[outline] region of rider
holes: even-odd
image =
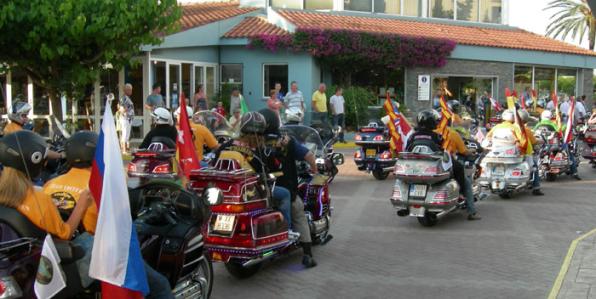
[[[9,122],[4,128],[3,134],[6,135],[18,131],[23,130],[23,126],[29,121],[28,116],[29,113],[32,108],[31,105],[26,102],[21,101],[17,101],[12,105],[10,113],[8,115]]]
[[[433,110],[424,110],[419,113],[417,119],[417,126],[415,131],[408,140],[406,151],[412,151],[416,145],[428,145],[434,152],[438,152],[444,150],[451,154],[469,155],[463,141],[457,132],[449,128],[450,132],[447,138],[449,138],[448,146],[444,148],[443,138],[437,128],[439,121],[439,114]],[[471,180],[465,176],[463,165],[455,159],[453,159],[453,165],[454,177],[458,183],[465,198],[468,214],[468,220],[478,220],[482,218],[476,214]]]
[[[279,177],[276,181],[278,185],[286,188],[291,192],[292,208],[292,227],[296,229],[300,234],[300,242],[303,249],[303,264],[307,269],[316,266],[317,264],[312,255],[312,241],[310,231],[304,210],[304,203],[300,200],[296,200],[297,195],[296,193],[298,186],[298,175],[296,167],[296,161],[305,161],[309,164],[311,172],[314,176],[317,172],[316,160],[314,154],[293,138],[286,136],[280,138],[279,125],[279,119],[274,111],[267,108],[260,111],[264,116],[267,123],[267,128],[264,132],[266,136],[275,136],[279,137],[272,140],[272,145],[275,149],[281,161],[283,176]]]
[[[98,134],[90,131],[79,131],[71,136],[67,141],[65,145],[65,151],[68,163],[72,168],[66,173],[47,182],[44,188],[44,193],[53,200],[55,205],[66,214],[72,213],[74,208],[83,200],[84,195],[87,191],[89,179],[91,175],[91,167],[98,139]],[[72,241],[77,244],[85,249],[85,256],[80,260],[77,263],[81,273],[88,273],[88,269],[90,261],[93,244],[93,238],[95,231],[97,220],[98,211],[95,202],[92,200],[87,209],[83,211],[82,222],[83,232]],[[148,298],[173,298],[167,278],[156,271],[145,263],[145,270],[147,275],[150,292]],[[93,280],[86,275],[80,275],[84,286],[88,286]]]
[[[151,117],[154,119],[155,127],[149,131],[143,140],[139,147],[140,148],[148,148],[151,143],[154,137],[166,137],[172,140],[175,148],[175,143],[177,139],[178,133],[176,128],[173,124],[172,114],[166,109],[162,107],[159,107],[152,111]]]
[[[525,156],[529,164],[533,165],[532,172],[533,180],[532,185],[533,189],[532,194],[537,196],[541,196],[545,194],[540,190],[540,177],[537,163],[538,163],[537,159],[534,156],[534,148],[540,143],[535,137],[531,129],[526,125],[530,117],[529,113],[525,110],[519,110],[519,114],[520,118],[524,124],[524,130],[529,142],[531,143],[531,148],[529,145]]]

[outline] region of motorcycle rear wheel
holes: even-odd
[[[247,267],[242,266],[239,261],[234,261],[232,260],[226,263],[225,264],[226,270],[233,276],[238,279],[244,279],[253,276],[262,267],[262,263],[260,263]]]
[[[438,223],[438,219],[435,213],[433,213],[425,212],[424,216],[422,217],[417,217],[418,220],[421,225],[427,227],[431,227],[437,224]]]
[[[385,180],[388,176],[390,172],[385,172],[382,170],[376,170],[372,172],[372,173],[375,178],[375,179],[380,180]]]

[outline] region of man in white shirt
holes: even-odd
[[[333,117],[333,127],[340,126],[342,129],[339,135],[339,142],[345,143],[343,131],[345,127],[344,108],[345,101],[343,95],[343,91],[341,87],[337,87],[335,95],[331,96],[330,100],[330,104],[331,110]]]
[[[566,123],[569,115],[570,106],[569,99],[568,97],[564,97],[562,101],[559,108],[560,109],[561,117],[563,123]]]
[[[585,103],[586,96],[582,94],[581,98],[578,98],[576,104],[574,112],[574,120],[576,123],[581,119],[586,117],[586,111],[584,103]]]
[[[298,88],[296,81],[291,81],[290,89],[284,98],[283,103],[287,111],[296,111],[296,110],[300,111],[301,117],[303,117],[305,108],[304,107],[304,100],[302,92]]]
[[[555,101],[551,100],[547,103],[546,108],[548,110],[550,110],[554,112],[555,111],[555,107],[554,102]]]

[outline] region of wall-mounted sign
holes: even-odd
[[[418,75],[418,101],[430,101],[430,75]]]

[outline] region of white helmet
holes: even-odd
[[[526,121],[527,123],[530,117],[530,114],[525,110],[518,110],[518,113],[521,119],[525,124]]]
[[[8,118],[12,121],[18,123],[22,125],[27,121],[27,115],[30,111],[32,109],[31,105],[26,102],[21,101],[17,101],[12,105],[9,115],[8,113]],[[24,115],[25,117],[22,116]]]
[[[186,109],[188,118],[191,119],[193,115],[193,109],[189,106],[187,106]],[[182,107],[178,107],[174,113],[174,117],[178,118],[180,114],[180,108]]]
[[[504,111],[501,116],[504,121],[514,122],[514,112],[512,110],[508,109]]]
[[[303,114],[301,110],[297,108],[290,108],[286,110],[286,120],[289,122],[301,122],[303,118]]]
[[[166,109],[161,107],[157,107],[152,113],[151,116],[153,117],[156,124],[164,124],[173,125],[173,121],[171,113]]]
[[[552,119],[552,112],[549,110],[544,110],[541,114],[541,120],[548,120]]]

